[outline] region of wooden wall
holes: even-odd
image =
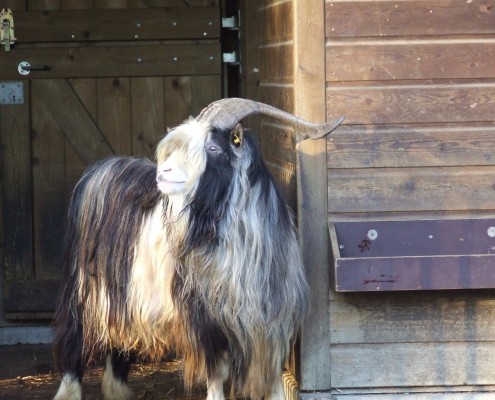
[[[2,189],[4,304],[7,317],[11,319],[49,317],[53,309],[61,270],[61,254],[65,211],[68,195],[87,164],[110,154],[135,155],[153,158],[155,146],[167,129],[198,113],[205,105],[222,97],[222,86],[219,2],[214,0],[103,0],[93,1],[51,0],[3,1],[0,7],[12,7],[18,41],[9,53],[2,52],[0,59],[0,81],[23,80],[25,90],[25,105],[0,105],[0,134],[3,172]],[[50,70],[33,72],[25,78],[17,73],[17,63],[26,59],[33,65],[50,65]]]
[[[328,221],[406,220],[493,217],[495,209],[495,101],[495,48],[493,38],[495,31],[495,2],[491,0],[453,1],[327,1],[325,5],[326,44],[326,67],[325,71],[327,116],[346,115],[345,125],[327,140],[328,192]],[[487,392],[495,386],[495,339],[494,290],[342,294],[330,291],[330,358],[326,367],[331,370],[329,388],[337,399],[466,399],[491,398]]]

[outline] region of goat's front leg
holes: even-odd
[[[209,378],[207,384],[207,400],[225,400],[224,393],[224,384],[227,379],[229,375],[229,367],[227,362],[224,358],[224,360],[220,361],[215,375]]]

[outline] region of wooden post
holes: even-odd
[[[298,378],[301,391],[317,391],[330,389],[330,337],[329,292],[330,285],[327,216],[327,190],[326,139],[314,141],[308,140],[299,144],[298,153],[298,217],[299,237],[304,263],[312,294],[312,312],[302,329],[299,374]],[[294,0],[294,14],[295,78],[295,114],[312,121],[326,121],[325,95],[325,53],[324,0],[312,0],[300,1]]]

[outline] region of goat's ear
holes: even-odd
[[[243,127],[241,123],[238,123],[232,130],[230,134],[230,139],[231,145],[235,147],[235,148],[239,148],[241,147],[243,143],[244,133]]]

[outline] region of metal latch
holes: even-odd
[[[10,9],[3,9],[0,13],[0,45],[2,45],[7,52],[10,51],[10,45],[14,44],[16,39],[14,35],[14,25],[13,14]]]

